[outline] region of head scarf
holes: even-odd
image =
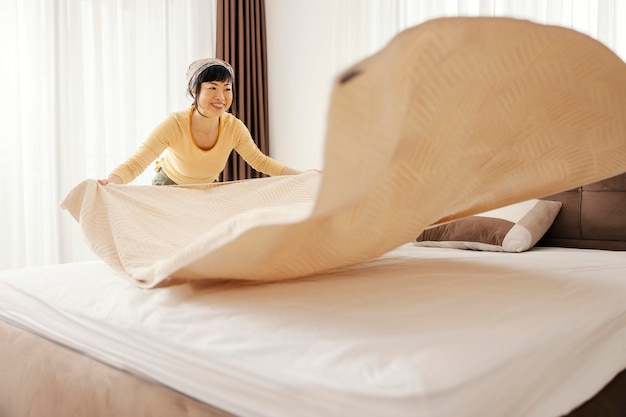
[[[188,84],[187,88],[187,92],[190,97],[194,97],[193,91],[199,76],[203,71],[209,67],[216,65],[223,66],[230,72],[231,76],[234,81],[234,73],[232,67],[226,62],[216,58],[206,58],[197,60],[191,63],[187,71],[186,75]]]

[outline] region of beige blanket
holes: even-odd
[[[505,18],[450,18],[433,20],[400,33],[385,48],[338,76],[330,105],[323,175],[311,172],[295,176],[251,180],[228,184],[191,187],[101,186],[89,179],[73,189],[62,203],[80,223],[90,247],[110,265],[142,287],[152,287],[172,278],[195,279],[227,278],[265,280],[293,278],[370,259],[414,239],[426,226],[597,181],[626,171],[626,66],[615,54],[595,40],[572,30]]]

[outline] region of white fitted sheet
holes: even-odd
[[[536,248],[528,252],[510,254],[416,247],[408,243],[376,260],[303,279],[271,283],[201,282],[148,290],[139,289],[98,261],[0,272],[0,318],[114,366],[146,377],[239,416],[486,416],[557,416],[569,411],[592,396],[626,365],[626,252],[548,248]]]

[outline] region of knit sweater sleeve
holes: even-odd
[[[176,137],[180,135],[181,128],[173,114],[162,122],[154,129],[131,157],[112,171],[110,175],[115,175],[119,177],[124,184],[130,183],[146,169],[153,161],[157,159]]]
[[[271,176],[275,176],[280,175],[285,165],[273,159],[261,152],[261,151],[254,142],[250,133],[244,123],[237,119],[234,148],[241,157],[253,168],[258,171]]]

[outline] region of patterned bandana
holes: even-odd
[[[200,74],[207,68],[211,66],[218,65],[225,67],[230,73],[234,81],[234,73],[232,67],[226,62],[216,58],[206,58],[197,60],[191,63],[187,71],[186,75],[188,84],[187,88],[187,92],[191,98],[193,95],[193,89]]]

